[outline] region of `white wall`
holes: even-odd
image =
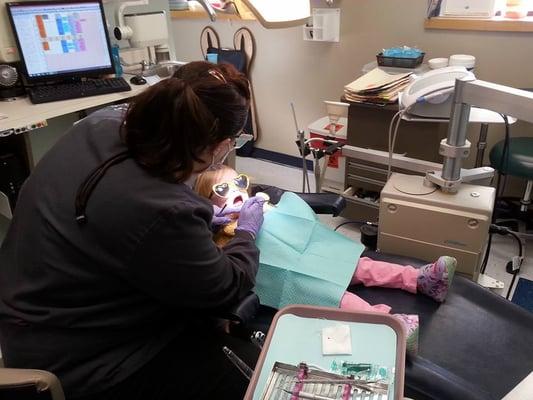
[[[533,35],[529,33],[505,33],[423,30],[427,0],[336,0],[335,4],[342,9],[341,43],[312,43],[303,41],[301,27],[281,30],[266,30],[257,22],[238,22],[222,21],[212,24],[220,35],[223,46],[232,47],[232,35],[240,26],[248,26],[255,34],[257,45],[257,52],[252,74],[262,135],[258,146],[265,149],[296,155],[297,151],[294,141],[295,132],[289,107],[290,100],[295,102],[301,125],[305,125],[325,114],[322,104],[323,99],[339,99],[343,91],[343,86],[360,75],[361,67],[373,59],[382,48],[397,45],[415,45],[426,51],[427,59],[458,53],[474,54],[478,60],[476,73],[479,78],[517,87],[533,87]],[[174,34],[177,58],[187,60],[197,60],[201,58],[199,39],[202,28],[210,24],[208,20],[173,20],[172,27]],[[491,141],[502,138],[501,129],[491,129],[489,134]],[[515,127],[514,135],[525,130],[533,136],[533,128],[524,124],[519,129]],[[325,6],[325,1],[311,0],[314,6]]]

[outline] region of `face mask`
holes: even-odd
[[[193,173],[184,183],[186,185],[190,187],[190,188],[194,188],[198,174]]]
[[[224,162],[232,150],[237,149],[232,141],[228,145],[228,149],[226,153],[224,153],[223,157],[217,161],[215,159],[215,155],[212,156],[212,160],[209,166],[202,170],[198,171],[194,171],[190,177],[184,183],[189,186],[193,187],[198,176],[202,173],[208,171],[216,170],[221,168]]]
[[[228,149],[226,153],[224,154],[222,158],[217,161],[215,161],[215,155],[213,155],[212,161],[210,165],[207,169],[209,171],[216,170],[221,168],[224,162],[229,155],[231,151],[235,148],[231,141],[228,145]]]

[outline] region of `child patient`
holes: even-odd
[[[438,302],[443,302],[447,294],[456,266],[456,259],[444,256],[433,263],[416,270],[413,266],[403,266],[386,262],[376,261],[366,257],[359,258],[350,285],[356,284],[401,289],[414,294],[419,293],[425,294]],[[216,210],[238,206],[248,199],[249,178],[245,175],[240,175],[230,168],[225,166],[220,169],[206,172],[200,175],[196,183],[195,189],[198,194],[212,201]],[[392,307],[384,304],[371,305],[357,295],[346,291],[340,301],[339,307],[346,310],[361,311],[369,311],[389,313]],[[418,315],[395,314],[395,316],[403,322],[408,332],[408,350],[412,353],[416,353],[418,330]],[[222,246],[231,240],[236,224],[237,215],[230,215],[225,225],[215,232],[214,239],[218,246]]]

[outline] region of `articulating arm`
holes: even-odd
[[[507,115],[511,115],[524,121],[533,122],[533,93],[505,86],[479,80],[465,81],[457,79],[456,83],[452,110],[447,139],[441,143],[440,154],[444,156],[443,168],[441,173],[430,172],[426,175],[427,179],[447,192],[456,192],[459,184],[464,180],[473,180],[491,176],[490,171],[486,168],[471,170],[462,178],[461,173],[462,158],[469,155],[469,144],[466,138],[471,105],[491,110]]]

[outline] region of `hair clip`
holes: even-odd
[[[223,74],[218,71],[214,69],[210,69],[208,72],[209,74],[218,80],[223,82],[226,83],[227,83],[227,81],[223,75]]]

